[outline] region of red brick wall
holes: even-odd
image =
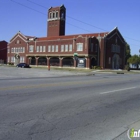
[[[7,63],[7,42],[5,41],[0,41],[0,60],[4,60],[4,63]]]
[[[29,56],[36,56],[34,57],[43,56],[53,56],[53,55],[58,57],[61,56],[69,56],[73,57],[74,52],[75,53],[78,53],[79,56],[81,56],[85,57],[85,55],[88,55],[88,51],[89,51],[88,47],[89,47],[88,43],[89,41],[87,37],[83,37],[81,36],[74,38],[73,39],[73,35],[71,38],[67,39],[59,39],[59,36],[58,39],[53,40],[49,40],[39,41],[37,39],[34,41],[28,41],[28,43],[27,44],[27,40],[24,40],[19,37],[18,37],[10,43],[9,42],[10,53],[8,53],[8,57],[16,56],[15,55],[15,53],[10,51],[12,50],[11,49],[15,47],[16,48],[21,47],[25,47],[25,53],[19,53],[20,56],[24,56],[25,58]],[[64,49],[66,44],[67,45],[70,46],[68,45],[72,44],[72,51],[67,51],[67,52],[65,51],[61,52],[61,45],[64,45]],[[48,48],[49,44],[50,46],[54,45],[54,46],[58,45],[58,52],[51,52],[53,51],[49,52],[48,53]],[[46,50],[45,52],[41,51],[43,52],[38,52],[36,51],[37,47],[38,46],[46,46]],[[77,46],[76,44],[78,43],[83,43],[83,51],[77,51]],[[34,46],[34,48],[33,52],[29,52],[29,46],[32,45]],[[16,43],[17,41],[18,39],[20,43],[18,44]],[[27,63],[27,60],[26,61]]]
[[[118,54],[122,61],[122,65],[121,63],[120,67],[122,70],[124,67],[124,56],[125,58],[124,54],[125,50],[125,45],[122,41],[122,40],[119,39],[117,35],[114,35],[113,37],[108,40],[107,39],[106,46],[106,57],[105,62],[106,68],[112,68],[112,58],[114,54]],[[116,40],[115,42],[117,36],[118,40],[117,38],[117,45],[120,46],[120,53],[112,52],[112,48],[111,50],[112,44],[116,44]],[[109,56],[111,58],[111,62],[109,65]]]
[[[65,21],[66,17],[65,19],[66,15],[66,9],[63,7],[57,7],[53,8],[50,8],[48,11],[48,17],[47,30],[47,34],[48,38],[50,36],[60,36],[65,35]],[[50,18],[50,13],[56,12],[57,10],[58,14],[58,17],[56,18]],[[62,11],[64,13],[64,17],[62,20],[61,15]]]
[[[105,68],[104,66],[105,56],[104,58],[105,54],[104,52],[105,46],[104,40],[105,39],[101,38],[100,47],[100,66],[102,69]]]

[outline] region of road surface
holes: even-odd
[[[55,72],[56,76],[46,76],[46,71],[41,70],[41,76],[38,75],[39,70],[30,69],[0,68],[2,74],[0,78],[0,140],[128,140],[127,131],[132,128],[136,130],[140,130],[140,74],[106,74],[84,75],[75,75],[67,73],[63,74]],[[45,74],[43,77],[43,71]]]

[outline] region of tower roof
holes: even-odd
[[[54,9],[66,9],[63,3],[61,6],[54,7],[50,7],[49,10]]]

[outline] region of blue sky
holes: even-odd
[[[47,12],[48,8],[53,7],[59,6],[63,4],[65,5],[67,11],[66,24],[66,35],[74,34],[89,33],[94,33],[114,30],[113,29],[117,26],[122,35],[131,48],[131,54],[139,54],[140,44],[140,0],[0,0],[0,40],[4,40],[8,41],[19,31],[26,35],[36,36],[39,37],[43,37],[47,36]],[[34,4],[37,3],[38,5]]]

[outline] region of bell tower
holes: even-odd
[[[48,37],[53,36],[61,36],[65,35],[65,28],[66,12],[66,7],[65,9],[64,5],[63,5],[59,7],[51,7],[48,11],[48,20],[47,31],[47,35]]]

